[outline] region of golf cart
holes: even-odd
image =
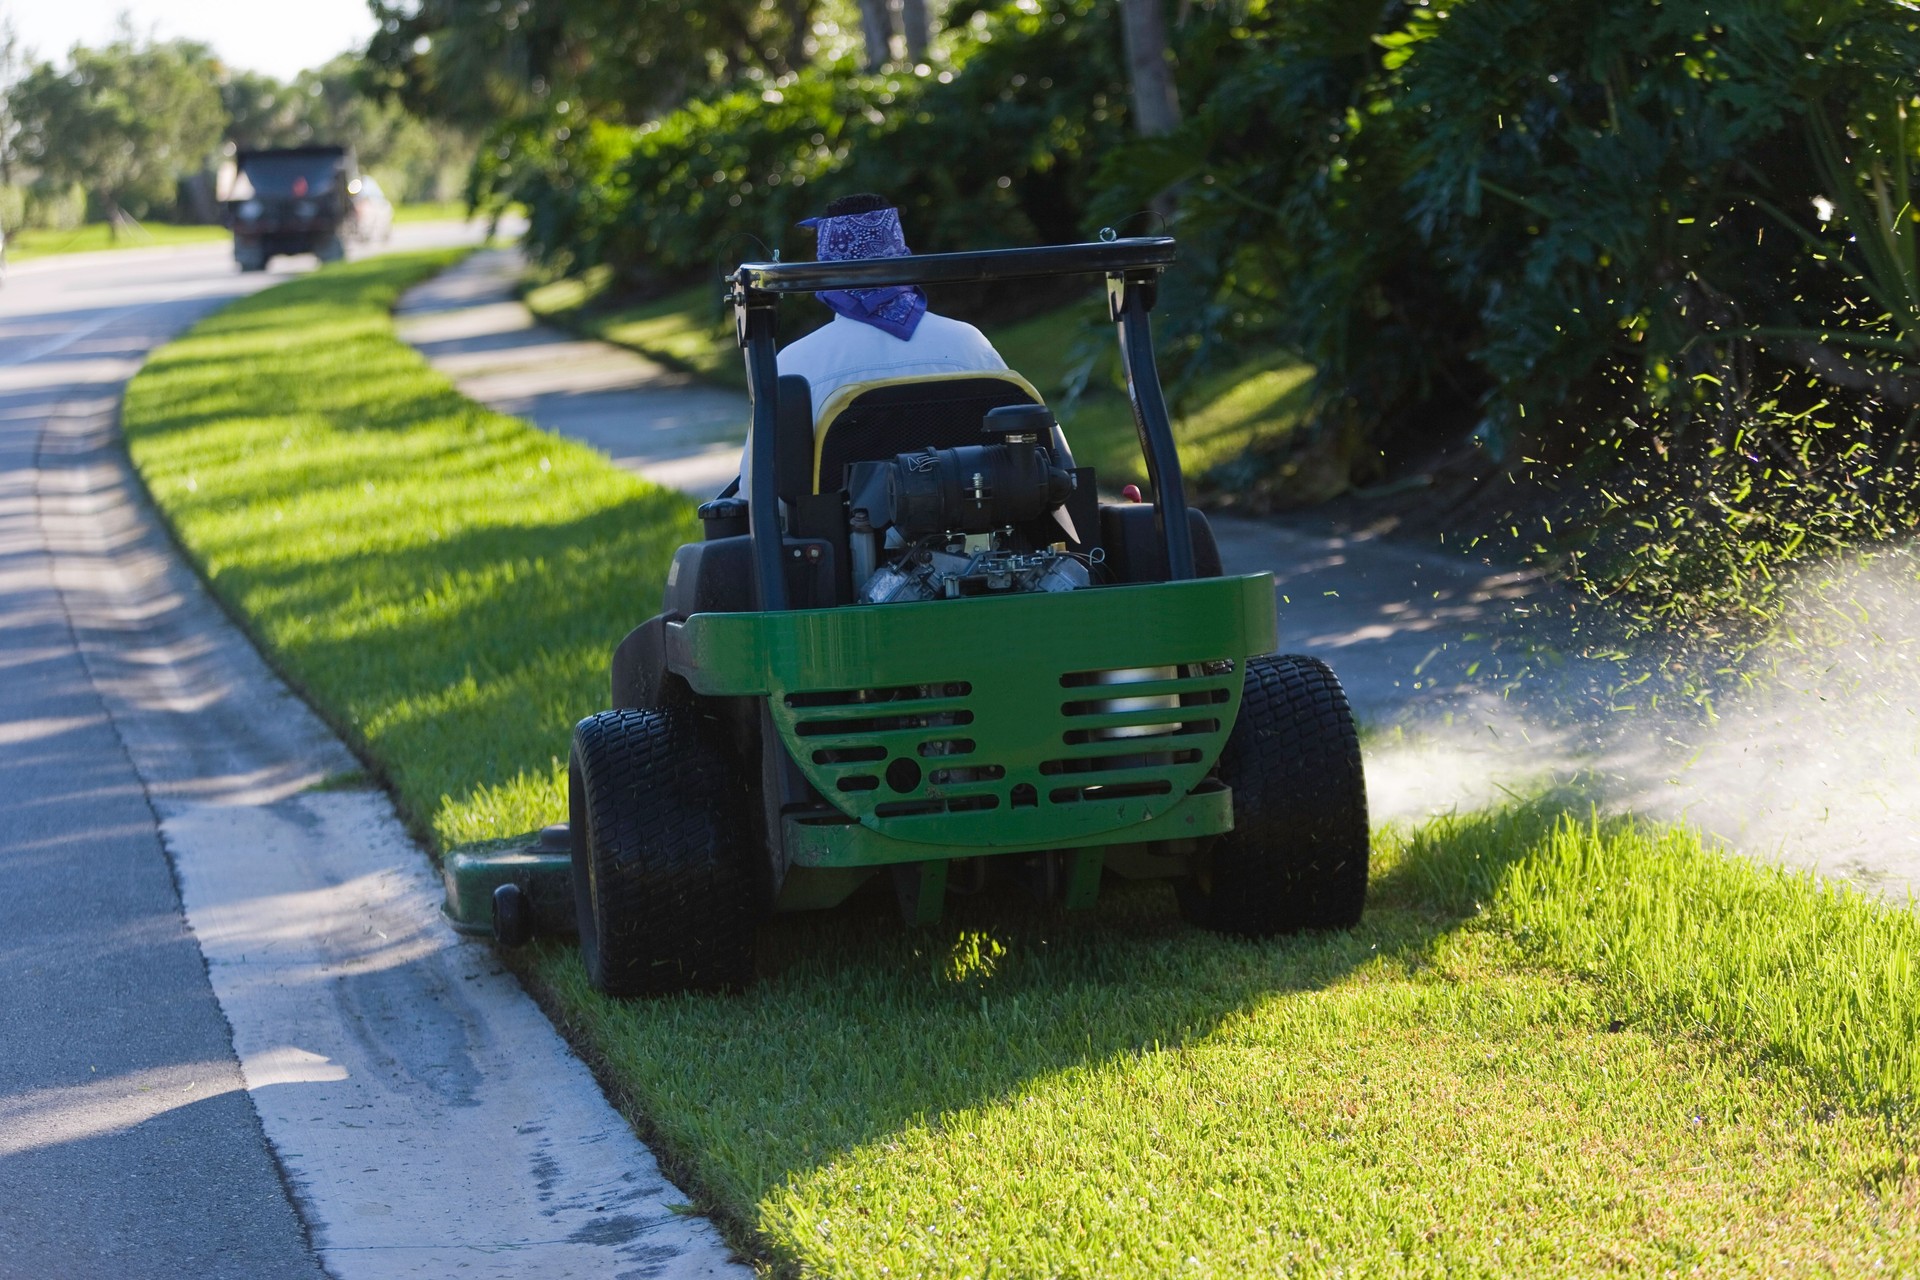
[[[308,146],[276,149],[241,149],[220,175],[217,188],[233,232],[235,261],[243,272],[264,270],[273,256],[313,253],[324,263],[345,257],[343,234],[351,229],[354,210],[349,188],[355,180],[356,164],[352,149],[340,146]]]
[[[612,653],[610,709],[579,721],[571,748],[569,824],[530,849],[449,858],[447,915],[509,943],[575,923],[591,984],[615,996],[736,987],[752,977],[756,923],[769,913],[833,907],[875,876],[890,878],[908,922],[937,920],[947,893],[1013,870],[1067,909],[1092,905],[1104,876],[1172,878],[1183,915],[1205,928],[1254,937],[1356,924],[1364,903],[1368,856],[1366,800],[1355,728],[1340,684],[1317,659],[1275,656],[1275,590],[1270,575],[1224,576],[1207,519],[1189,508],[1152,351],[1148,312],[1176,248],[1170,238],[1134,238],[1076,245],[829,262],[744,263],[729,279],[753,406],[745,481],[699,508],[706,536],[674,555],[660,614],[635,628]],[[774,318],[783,297],[887,285],[998,282],[1076,274],[1104,275],[1154,501],[1105,503],[1033,386],[1014,372],[885,380],[839,388],[814,416],[807,380],[777,375]]]

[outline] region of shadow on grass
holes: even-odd
[[[358,334],[348,334],[334,346],[335,364],[330,372],[296,379],[263,371],[257,364],[247,371],[248,385],[236,383],[236,370],[248,367],[248,357],[233,351],[202,357],[175,357],[152,366],[156,380],[141,388],[157,409],[141,415],[141,439],[156,440],[207,426],[209,405],[229,407],[235,415],[259,416],[264,408],[321,421],[341,431],[408,431],[425,422],[479,419],[487,413],[448,387],[394,394],[378,390],[392,381],[373,376],[388,368],[404,373],[426,366],[410,353],[394,354],[389,345]]]
[[[1460,841],[1414,848],[1378,870],[1367,916],[1356,930],[1251,943],[1198,931],[1181,922],[1168,884],[1108,881],[1097,909],[1082,916],[1040,909],[1013,886],[976,897],[952,897],[941,925],[904,931],[886,893],[867,892],[837,911],[779,918],[761,929],[759,981],[745,994],[620,1003],[592,994],[571,948],[546,945],[530,965],[532,982],[642,1130],[742,1242],[765,1225],[743,1216],[797,1182],[858,1149],[921,1126],[938,1131],[953,1114],[1015,1098],[1059,1073],[1194,1044],[1265,1001],[1337,987],[1362,966],[1386,964],[1417,974],[1562,813],[1568,798],[1558,796],[1484,822]]]
[[[617,641],[654,611],[663,585],[659,565],[690,532],[688,503],[676,494],[651,490],[571,519],[470,527],[426,543],[403,537],[332,560],[321,550],[278,561],[242,550],[212,579],[216,590],[266,634],[284,672],[358,744],[383,762],[413,819],[425,830],[443,810],[566,754],[571,725],[605,704],[608,660]],[[283,534],[318,549],[325,529],[294,527]],[[248,540],[272,539],[276,527],[257,522]],[[417,520],[416,508],[393,515],[402,524]],[[545,822],[563,814],[534,815]]]

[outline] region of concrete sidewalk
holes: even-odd
[[[514,291],[523,266],[516,250],[495,248],[477,251],[454,269],[407,293],[396,310],[399,332],[472,399],[597,447],[618,463],[663,486],[710,498],[735,476],[748,415],[746,396],[709,385],[612,344],[576,338],[536,322]]]

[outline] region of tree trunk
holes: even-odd
[[[893,14],[888,0],[859,0],[866,53],[866,68],[875,72],[892,60]]]
[[[0,17],[0,186],[12,186],[14,178],[12,163],[13,142],[17,127],[10,104],[10,93],[22,77],[24,68],[16,30],[11,15]]]
[[[1164,0],[1121,0],[1124,36],[1130,76],[1135,130],[1143,137],[1165,136],[1176,128],[1181,118],[1173,74],[1173,59],[1167,33]]]
[[[808,65],[811,51],[809,45],[816,0],[787,0],[783,7],[789,22],[789,30],[783,53],[783,72],[798,72]]]
[[[908,61],[917,65],[926,61],[931,35],[927,0],[898,0],[902,28]]]

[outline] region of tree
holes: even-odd
[[[389,195],[398,200],[440,200],[463,185],[477,145],[472,132],[448,124],[420,118],[368,91],[363,66],[356,56],[344,53],[321,67],[301,72],[287,91],[298,142],[336,142],[354,145],[362,168],[376,173]]]
[[[297,92],[271,75],[249,71],[231,71],[220,86],[223,108],[227,117],[227,139],[239,147],[252,148],[293,145],[307,140],[305,104]]]
[[[893,60],[892,39],[894,28],[894,16],[888,0],[860,0],[859,4],[864,42],[864,60],[867,70],[876,71]]]
[[[901,23],[909,63],[918,64],[924,62],[927,56],[932,32],[927,0],[899,0]]]
[[[12,103],[12,92],[25,70],[16,30],[10,18],[0,15],[0,188],[12,186],[15,178],[15,143],[19,128],[16,113]]]
[[[1120,0],[1135,127],[1141,137],[1161,137],[1174,131],[1180,123],[1180,110],[1173,74],[1173,55],[1168,36],[1163,0]]]
[[[131,210],[142,214],[173,202],[177,177],[201,170],[219,142],[226,120],[217,84],[219,68],[207,47],[188,41],[153,42],[123,30],[116,42],[98,50],[77,46],[70,53],[71,68],[63,72],[49,62],[33,66],[8,97],[19,128],[16,155],[54,183],[82,183],[116,229]]]
[[[438,200],[461,188],[476,147],[472,133],[447,124],[422,120],[367,88],[364,64],[353,54],[342,54],[320,67],[300,72],[289,85],[258,72],[229,72],[221,84],[229,144],[240,149],[326,144],[351,145],[363,169],[374,172],[387,192],[395,200]]]
[[[527,118],[563,101],[576,113],[607,121],[640,122],[678,104],[697,91],[798,71],[808,63],[813,18],[822,0],[527,0],[481,5],[465,0],[368,0],[379,27],[366,53],[375,83],[419,114],[480,128]]]

